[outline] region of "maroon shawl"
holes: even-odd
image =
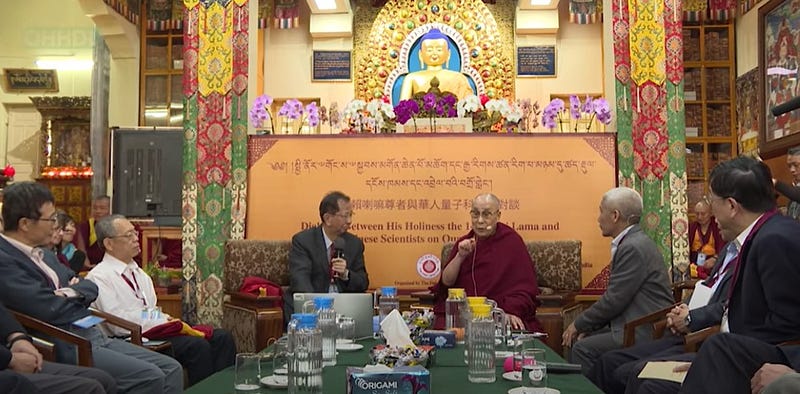
[[[86,221],[81,223],[77,226],[76,237],[80,237],[86,249],[85,251],[90,263],[94,264],[98,264],[103,258],[105,253],[101,246],[96,243],[96,242],[89,246],[89,225],[88,221]]]
[[[475,253],[465,258],[453,288],[465,288],[468,296],[480,295],[495,300],[504,311],[520,318],[525,324],[528,330],[541,331],[541,327],[536,319],[536,297],[539,293],[536,275],[532,261],[525,244],[519,234],[510,227],[498,221],[496,233],[484,240],[478,240]],[[434,311],[437,317],[436,326],[443,327],[445,307],[448,287],[443,284],[440,279],[439,283],[430,288],[435,296]],[[473,237],[475,232],[471,231],[457,240],[443,266],[450,262],[457,254],[459,241]],[[474,257],[474,276],[473,273],[473,255]]]

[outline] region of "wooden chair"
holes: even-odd
[[[662,337],[666,328],[666,314],[681,303],[676,303],[662,309],[628,322],[624,325],[623,343],[623,347],[629,347],[635,345],[635,333],[637,328],[645,324],[651,324],[653,329],[652,334],[652,339],[658,339]]]
[[[22,313],[11,310],[16,319],[23,327],[63,341],[75,345],[77,349],[77,365],[88,367],[93,367],[92,350],[92,346],[90,341],[73,333],[32,317]]]
[[[695,279],[690,279],[673,283],[672,286],[674,301],[677,303],[681,303],[685,297],[683,295],[685,290],[693,290],[695,287],[695,285],[700,279],[693,278]]]
[[[56,362],[55,351],[55,345],[51,342],[45,340],[34,336],[32,336],[34,346],[42,355],[43,360],[52,362]]]

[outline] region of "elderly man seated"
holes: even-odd
[[[514,229],[499,221],[501,215],[499,198],[492,194],[480,194],[473,201],[470,213],[472,230],[457,240],[444,267],[439,283],[431,288],[435,298],[435,305],[434,309],[436,316],[444,316],[444,307],[448,288],[464,288],[468,296],[485,296],[496,301],[499,307],[505,311],[513,329],[525,329],[533,331],[542,331],[536,317],[536,297],[539,293],[534,266],[525,244],[521,237]],[[443,319],[437,319],[437,328],[444,325]]]
[[[643,232],[638,223],[642,214],[643,205],[641,197],[635,190],[619,186],[605,193],[600,203],[598,221],[603,236],[612,238],[611,247],[611,271],[607,289],[601,298],[574,321],[563,333],[562,345],[571,347],[570,361],[581,365],[585,376],[602,353],[622,347],[623,329],[626,322],[667,307],[673,302],[670,284],[663,258],[654,242]],[[651,337],[647,327],[640,327],[636,333],[637,340],[642,341]]]
[[[156,307],[156,295],[152,279],[142,271],[133,259],[140,251],[137,232],[134,227],[123,215],[110,215],[99,220],[95,225],[98,243],[106,252],[100,263],[89,272],[87,279],[96,283],[100,293],[93,305],[100,310],[140,324],[145,332],[173,320],[171,316],[165,315],[144,319],[142,310]],[[187,326],[183,331],[184,335],[176,335],[163,338],[172,344],[175,359],[179,361],[188,372],[189,384],[191,385],[226,367],[234,365],[236,349],[231,333],[221,329],[215,329],[208,340]],[[127,336],[129,332],[115,327],[105,327],[115,336]]]

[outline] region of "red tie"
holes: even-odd
[[[336,251],[334,247],[334,246],[333,242],[330,246],[329,255],[329,262],[331,262],[330,267],[330,282],[333,283],[335,282],[335,273],[332,266],[332,260],[337,257],[336,256]]]

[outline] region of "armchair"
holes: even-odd
[[[230,240],[226,243],[223,272],[223,287],[225,294],[223,305],[223,328],[230,330],[235,338],[237,349],[241,352],[256,352],[266,347],[270,338],[279,338],[284,331],[283,316],[283,298],[273,296],[260,296],[238,292],[243,280],[247,276],[259,276],[280,285],[286,291],[289,285],[289,273],[288,264],[291,241],[239,240]]]
[[[637,328],[645,324],[652,324],[652,339],[658,339],[662,337],[666,328],[666,314],[676,306],[680,305],[680,301],[662,309],[628,322],[624,325],[623,332],[623,347],[629,347],[635,345],[635,332]]]
[[[14,316],[19,323],[28,330],[55,338],[71,344],[75,345],[77,349],[77,365],[88,367],[93,367],[92,350],[92,346],[90,341],[82,337],[60,328],[45,322],[22,313],[11,310]]]

